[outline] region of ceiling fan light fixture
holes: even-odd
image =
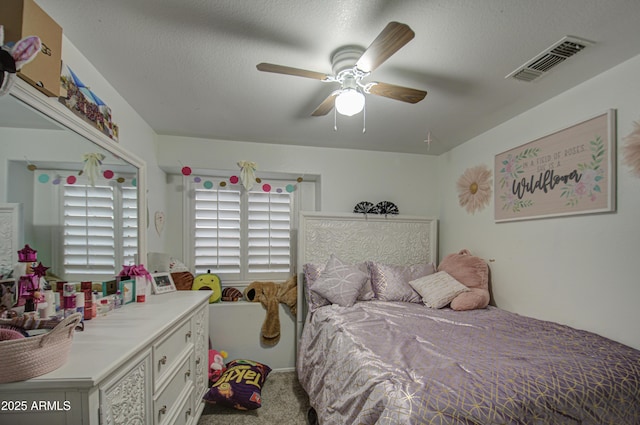
[[[347,116],[352,116],[362,111],[365,103],[365,97],[361,92],[353,88],[347,88],[342,90],[335,100],[335,106],[338,113]]]

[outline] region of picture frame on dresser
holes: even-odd
[[[123,297],[123,304],[127,304],[132,303],[136,301],[136,281],[133,279],[123,280],[119,281],[118,285],[118,289]]]
[[[152,280],[153,294],[162,294],[176,291],[176,287],[170,273],[166,272],[157,273],[151,274]]]

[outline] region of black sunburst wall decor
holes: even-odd
[[[368,201],[361,201],[355,205],[353,212],[355,213],[370,214],[393,215],[399,214],[398,207],[393,203],[389,201],[382,201],[375,205]]]

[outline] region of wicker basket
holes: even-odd
[[[66,363],[73,339],[74,330],[82,318],[82,313],[74,313],[66,318],[48,333],[42,335],[0,342],[0,379],[0,383],[12,382],[25,380],[51,372]]]

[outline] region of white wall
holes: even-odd
[[[631,132],[633,120],[640,119],[640,83],[640,56],[631,60],[521,115],[506,122],[441,156],[439,160],[440,200],[440,256],[465,248],[490,261],[494,296],[499,307],[522,314],[559,322],[601,334],[640,349],[640,308],[636,305],[640,299],[640,276],[637,271],[640,249],[640,180],[632,176],[627,168],[621,164],[622,138]],[[484,211],[471,216],[459,206],[455,184],[458,178],[468,167],[484,164],[492,169],[495,155],[602,112],[610,108],[617,109],[618,146],[617,211],[613,213],[500,223],[493,222],[493,200]]]
[[[158,136],[158,162],[163,168],[179,170],[184,164],[194,169],[240,171],[236,164],[240,160],[253,160],[258,164],[257,177],[262,173],[285,173],[297,176],[319,178],[318,210],[330,212],[351,212],[359,201],[377,202],[387,200],[396,203],[401,214],[435,216],[438,212],[437,157],[424,155],[416,155],[340,149],[328,149],[260,143],[215,140],[170,136]],[[170,175],[167,187],[168,210],[166,216],[167,239],[173,241],[167,248],[174,256],[180,251],[175,245],[181,236],[181,193],[177,192],[180,182]]]

